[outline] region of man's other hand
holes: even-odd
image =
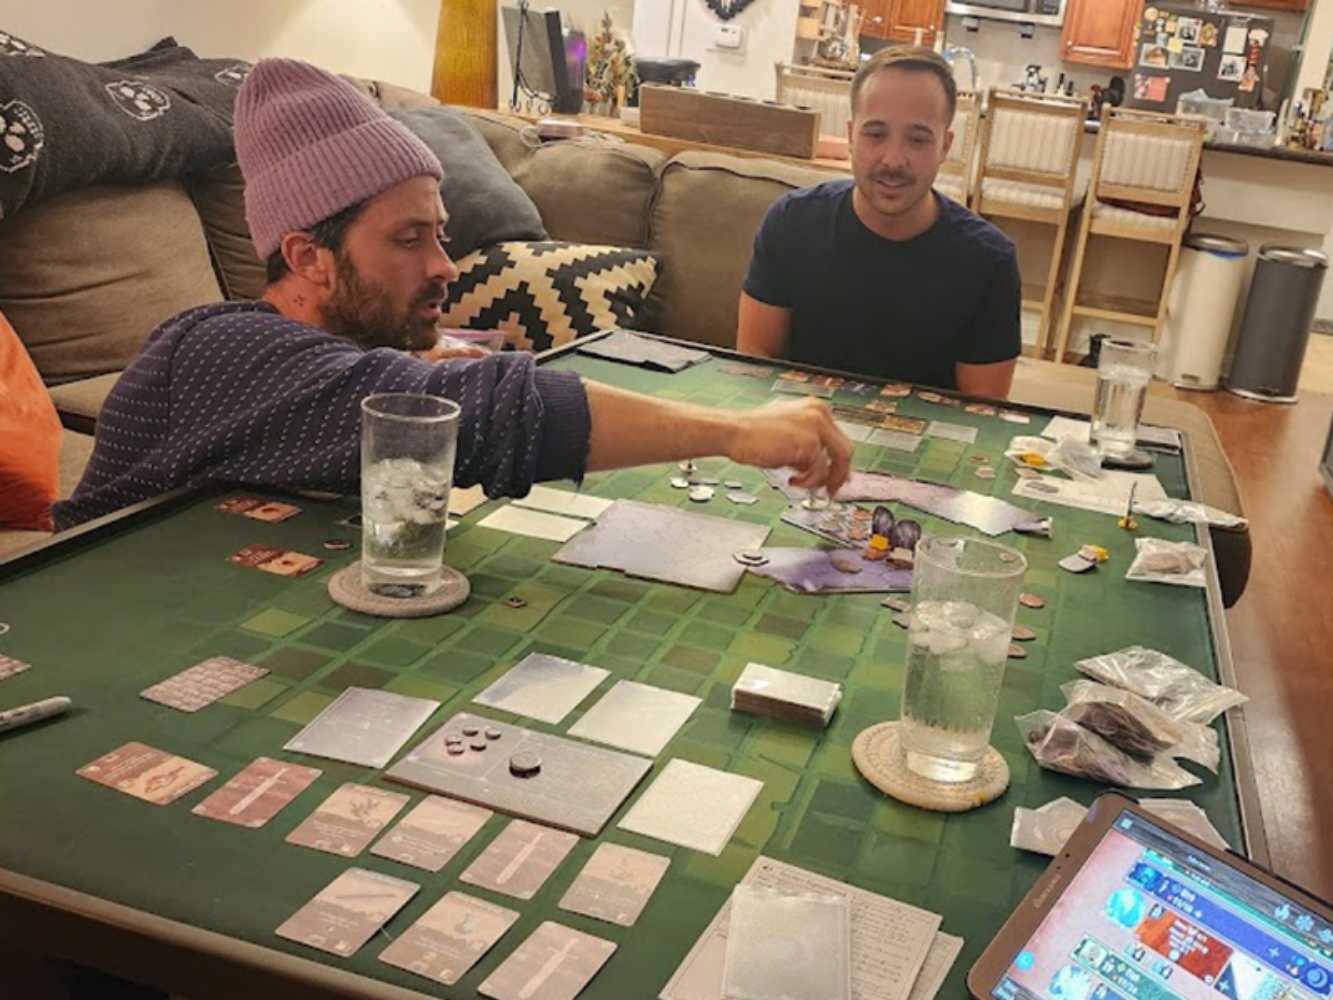
[[[807,489],[825,488],[832,497],[848,478],[853,450],[852,443],[835,424],[828,406],[818,399],[806,398],[792,401],[776,401],[755,409],[737,413],[735,431],[726,454],[734,461],[763,468],[792,467],[798,470],[790,485]]]

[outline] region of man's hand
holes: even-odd
[[[473,345],[439,344],[427,350],[413,352],[417,357],[429,362],[438,362],[462,358],[469,358],[473,359],[487,356],[490,352],[481,347]]]
[[[798,471],[791,481],[792,486],[812,489],[824,487],[832,497],[849,476],[853,445],[835,424],[828,406],[818,399],[806,398],[792,401],[775,401],[756,409],[737,413],[734,437],[727,450],[728,457],[734,461],[763,468],[792,467]]]

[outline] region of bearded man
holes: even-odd
[[[739,304],[738,348],[745,353],[957,390],[969,395],[1003,399],[1009,391],[1020,349],[1021,284],[1014,246],[998,229],[931,188],[950,148],[957,92],[950,65],[929,48],[883,49],[859,68],[851,87],[852,118],[847,125],[853,178],[835,180],[785,195],[770,208],[760,228]]]
[[[448,358],[434,346],[447,285],[458,273],[444,246],[447,213],[439,192],[441,164],[422,142],[346,82],[307,63],[273,58],[255,66],[237,96],[234,139],[245,188],[246,215],[258,255],[267,262],[268,286],[261,301],[228,302],[192,309],[160,325],[109,395],[98,420],[94,454],[74,495],[54,511],[59,530],[182,486],[228,481],[261,487],[356,492],[359,476],[360,403],[379,391],[429,393],[452,399],[461,409],[454,482],[464,486],[481,483],[491,497],[525,495],[534,481],[582,477],[586,471],[715,455],[763,467],[795,467],[794,485],[836,490],[848,473],[852,448],[823,404],[808,399],[737,412],[660,400],[583,380],[576,373],[540,370],[530,354],[509,352],[478,358]]]

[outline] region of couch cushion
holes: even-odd
[[[512,175],[522,163],[531,157],[540,143],[531,124],[518,117],[497,112],[461,107],[453,107],[471,122],[485,139],[501,163]]]
[[[672,158],[661,170],[660,189],[651,211],[651,245],[662,257],[662,272],[649,301],[649,322],[653,329],[667,336],[724,346],[735,344],[739,293],[750,260],[754,237],[769,206],[785,192],[829,180],[830,173],[769,160],[740,158],[704,152],[683,152]]]
[[[40,373],[49,383],[125,369],[156,325],[186,309],[221,298],[200,221],[181,185],[173,181],[134,187],[99,186],[68,193],[0,223],[0,305],[25,344]]]
[[[657,171],[665,158],[659,151],[636,145],[610,143],[591,139],[565,140],[544,144],[514,168],[514,178],[535,202],[552,239],[584,243],[643,248],[649,247],[649,211],[656,187]]]
[[[553,242],[512,242],[481,250],[459,261],[460,277],[450,285],[440,326],[505,330],[507,344],[519,350],[544,350],[596,331],[637,325],[637,316],[657,274],[656,259],[648,252],[636,249]]]
[[[264,263],[258,257],[245,216],[244,201],[244,182],[237,164],[230,163],[199,174],[187,181],[188,191],[201,221],[222,293],[228,299],[257,299],[262,296],[267,283]]]
[[[428,107],[406,112],[395,113],[394,117],[412,131],[435,153],[444,170],[439,189],[450,218],[446,227],[450,239],[449,251],[456,259],[501,242],[548,239],[548,235],[536,205],[500,163],[485,140],[467,117],[445,107]]]
[[[92,434],[105,399],[120,377],[121,372],[112,372],[105,375],[63,383],[50,389],[49,394],[63,425],[72,430],[88,434]]]
[[[0,526],[34,530],[52,530],[51,506],[57,497],[61,427],[53,405],[32,362],[15,332],[0,313]]]

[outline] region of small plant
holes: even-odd
[[[607,110],[612,113],[637,86],[638,80],[634,62],[623,36],[614,30],[610,11],[604,11],[598,30],[589,41],[585,87],[585,99],[591,104],[609,105]]]

